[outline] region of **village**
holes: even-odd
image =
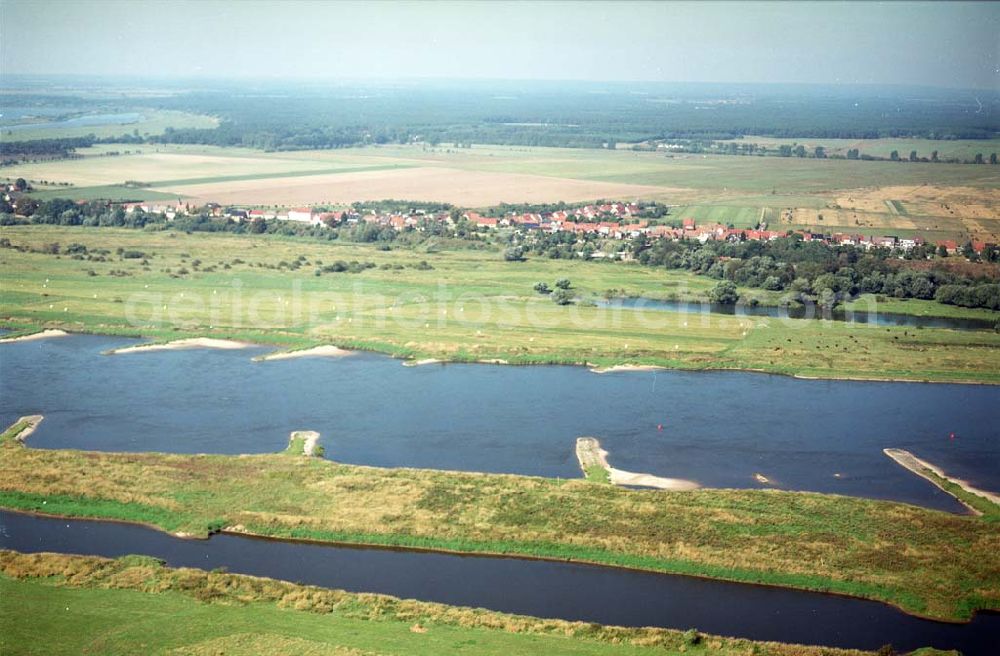
[[[642,219],[643,209],[638,203],[610,202],[547,212],[508,212],[495,216],[485,216],[477,211],[464,211],[456,217],[483,231],[508,230],[523,234],[534,232],[574,234],[582,238],[626,240],[642,237],[678,241],[718,242],[769,241],[797,235],[805,242],[818,242],[833,246],[853,246],[868,251],[878,248],[905,253],[929,243],[920,236],[870,235],[835,232],[820,233],[803,230],[772,230],[763,222],[752,228],[738,228],[718,223],[698,224],[694,218]],[[309,207],[270,210],[227,207],[212,202],[201,208],[192,208],[179,202],[169,205],[158,203],[126,203],[122,205],[128,214],[136,210],[165,216],[169,220],[184,214],[205,214],[238,222],[283,221],[332,228],[368,223],[401,231],[409,230],[424,231],[430,223],[455,226],[456,212],[415,209],[408,212],[389,212],[361,207],[333,211]],[[940,240],[933,242],[939,254],[955,255],[963,252],[964,245],[955,240]],[[590,257],[628,259],[628,251],[609,252],[595,251]],[[981,256],[991,244],[973,239],[969,244],[974,253]]]
[[[183,216],[207,216],[248,224],[275,221],[329,228],[348,227],[366,223],[402,232],[407,230],[424,231],[432,224],[454,227],[463,220],[476,229],[486,232],[504,229],[523,236],[532,233],[566,233],[576,235],[583,241],[592,238],[624,241],[641,237],[676,241],[719,242],[769,241],[797,235],[805,242],[818,242],[833,246],[853,246],[868,251],[876,248],[905,253],[929,243],[920,236],[870,235],[837,232],[821,233],[804,230],[772,230],[765,221],[752,228],[743,228],[717,223],[698,224],[694,218],[668,218],[671,206],[660,205],[663,215],[649,220],[645,207],[636,202],[607,202],[545,212],[494,212],[491,217],[478,211],[431,211],[419,208],[406,211],[387,211],[357,203],[346,209],[335,210],[319,207],[267,209],[226,206],[211,202],[201,206],[194,206],[179,199],[172,203],[147,201],[141,202],[108,203],[108,208],[121,207],[127,215],[136,212],[161,216],[170,221]],[[974,254],[981,256],[996,245],[973,239],[966,244],[953,240],[938,240],[933,243],[939,255]],[[18,215],[24,215],[22,204],[31,197],[9,184],[4,186],[3,201]],[[629,253],[625,250],[612,248],[612,252],[594,251],[589,257],[628,259]]]

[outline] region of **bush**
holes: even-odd
[[[719,304],[728,305],[733,305],[740,299],[734,282],[726,280],[722,280],[708,294],[711,301]]]
[[[689,629],[683,633],[682,636],[683,643],[688,646],[694,646],[700,644],[702,640],[701,636],[696,629]]]
[[[566,289],[560,287],[552,296],[555,303],[559,305],[570,305],[573,301],[573,294]]]
[[[533,289],[540,294],[544,294],[543,295],[551,293],[551,290],[548,285],[544,282],[539,282],[534,285]]]
[[[504,261],[524,261],[524,249],[520,247],[512,247],[504,250]]]
[[[567,290],[571,288],[571,283],[569,279],[564,278],[559,280],[555,283],[556,287],[563,290]]]

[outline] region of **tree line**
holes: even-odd
[[[891,249],[878,248],[868,252],[850,245],[835,246],[819,242],[804,242],[799,234],[771,241],[711,242],[672,241],[661,239],[654,242],[633,244],[638,262],[643,265],[685,270],[737,285],[787,293],[784,297],[790,301],[812,301],[833,305],[866,293],[904,299],[936,300],[941,303],[1000,311],[1000,285],[995,278],[966,276],[940,268],[921,270],[899,265],[898,256]],[[936,255],[936,247],[925,244],[909,254],[914,261],[923,261]],[[1000,262],[1000,249],[991,245],[984,251],[983,260],[992,263]]]

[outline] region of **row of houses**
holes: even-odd
[[[636,238],[644,235],[652,239],[695,240],[704,243],[711,241],[771,241],[793,234],[787,231],[733,228],[717,223],[698,225],[694,218],[683,218],[680,227],[652,225],[647,220],[632,218],[640,213],[640,207],[630,203],[610,203],[544,213],[511,213],[498,217],[488,217],[472,210],[462,215],[471,224],[488,230],[506,228],[528,231],[537,230],[552,233],[566,232],[584,237],[589,235],[620,240]],[[329,212],[307,207],[279,210],[226,208],[214,203],[203,208],[215,216],[241,221],[278,220],[333,227],[344,224],[368,223],[400,229],[420,229],[423,222],[451,223],[451,213],[416,210],[410,213],[380,213],[373,210],[363,213],[352,210]],[[927,243],[922,237],[872,236],[844,233],[823,234],[797,230],[804,242],[816,241],[834,245],[848,245],[868,250],[879,248],[908,251]],[[126,213],[139,209],[145,212],[164,214],[169,220],[191,209],[178,202],[173,204],[151,202],[123,204]],[[954,240],[941,240],[933,245],[945,249],[948,254],[958,254],[962,247]],[[974,240],[971,244],[975,253],[982,254],[988,245],[984,242]],[[599,221],[587,220],[593,218],[616,219]]]

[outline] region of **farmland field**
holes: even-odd
[[[705,205],[680,206],[673,211],[677,217],[694,219],[699,223],[715,223],[732,224],[738,228],[751,228],[757,225],[760,221],[771,222],[775,215],[774,209],[769,207],[718,205]]]
[[[495,173],[430,166],[391,171],[383,169],[283,178],[161,187],[159,191],[174,191],[197,202],[219,202],[227,204],[276,205],[326,204],[345,205],[358,200],[373,200],[392,198],[432,202],[444,199],[456,205],[468,207],[514,202],[544,203],[559,200],[578,202],[602,198],[660,198],[667,191],[658,187],[595,181],[589,181],[511,173]]]
[[[584,149],[477,146],[470,148],[411,146],[377,146],[315,151],[266,152],[247,149],[194,146],[144,145],[127,155],[107,156],[108,150],[129,151],[125,145],[81,149],[82,159],[24,164],[4,168],[6,178],[24,177],[34,183],[41,197],[142,199],[152,197],[180,197],[193,203],[210,201],[236,205],[285,206],[312,204],[337,205],[390,198],[447,202],[466,207],[483,207],[501,203],[648,199],[681,206],[686,218],[752,228],[762,216],[773,227],[876,234],[886,231],[935,239],[1000,241],[1000,167],[953,164],[902,164],[890,162],[686,155],[669,157],[657,153]],[[141,189],[114,187],[133,179],[150,185]]]

